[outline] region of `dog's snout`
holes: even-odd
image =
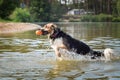
[[[42,35],[46,35],[50,33],[49,32],[43,29],[41,29],[42,33]]]

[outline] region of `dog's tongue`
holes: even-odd
[[[42,33],[43,35],[42,30],[36,30],[35,34],[36,32],[36,35],[42,35]]]

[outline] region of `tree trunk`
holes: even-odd
[[[110,14],[111,14],[111,0],[107,0],[107,13]]]

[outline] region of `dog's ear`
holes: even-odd
[[[53,29],[57,28],[57,25],[53,24],[51,25],[51,29],[55,30]]]
[[[60,28],[56,27],[58,26],[52,23],[51,24],[51,29],[55,31],[56,32],[60,32]]]

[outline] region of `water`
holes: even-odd
[[[80,61],[76,60],[62,61],[56,61],[54,51],[48,46],[50,46],[49,41],[46,36],[37,36],[33,33],[36,31],[32,30],[34,31],[29,31],[20,33],[10,34],[4,34],[0,35],[0,80],[119,80],[120,78],[120,59],[116,59],[109,62],[101,61]],[[115,50],[115,55],[119,57],[120,55],[120,24],[118,23],[77,23],[73,22],[75,23],[56,23],[62,30],[68,33],[72,36],[88,44],[89,45],[95,50],[103,51],[106,48],[111,48]],[[42,25],[46,23],[36,23]]]

